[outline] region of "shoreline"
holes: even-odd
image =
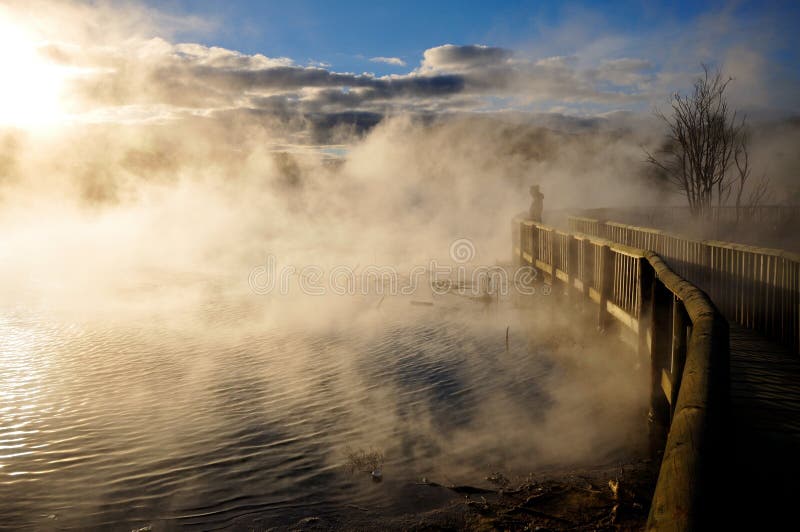
[[[485,479],[476,486],[447,486],[432,482],[420,482],[410,488],[417,497],[441,499],[442,503],[428,511],[394,516],[380,515],[379,510],[355,507],[334,516],[308,516],[287,528],[293,531],[332,531],[336,530],[367,531],[377,528],[394,531],[451,531],[534,530],[543,531],[576,530],[604,530],[625,531],[642,530],[645,526],[658,472],[658,464],[649,459],[640,459],[622,463],[567,469],[556,469],[532,474],[516,485],[502,477]],[[251,524],[236,530],[276,531],[287,527],[255,527]]]

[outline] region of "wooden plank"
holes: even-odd
[[[593,288],[590,287],[588,291],[589,293],[589,298],[594,302],[599,304],[601,299],[600,294],[598,291]]]
[[[535,267],[550,275],[552,275],[553,271],[553,266],[542,261],[536,258],[535,263]]]
[[[639,329],[639,324],[637,319],[623,309],[612,302],[608,301],[606,304],[606,309],[609,314],[626,327],[634,332],[638,333]]]

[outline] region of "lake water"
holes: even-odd
[[[0,316],[0,529],[212,529],[284,526],[310,516],[335,516],[351,511],[368,511],[380,517],[418,511],[443,503],[416,484],[422,477],[443,484],[485,484],[485,476],[498,471],[511,478],[547,467],[617,459],[639,448],[647,381],[632,369],[631,355],[611,340],[578,335],[569,329],[570,317],[556,318],[552,301],[530,310],[518,310],[507,300],[489,306],[452,295],[436,299],[433,306],[413,305],[410,298],[364,299],[328,309],[323,301],[312,301],[289,318],[275,310],[281,303],[247,295],[232,296],[212,291],[184,305],[122,313],[112,306],[106,311],[72,313],[42,305],[5,305]],[[368,473],[348,470],[348,454],[361,451],[383,454],[382,483],[373,482]],[[147,309],[146,291],[136,291]]]

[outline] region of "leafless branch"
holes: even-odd
[[[655,153],[646,151],[646,160],[666,176],[668,180],[686,196],[692,212],[696,216],[707,215],[715,202],[718,207],[727,204],[734,192],[737,207],[757,201],[763,201],[769,181],[762,180],[747,196],[743,195],[750,174],[749,159],[747,149],[746,116],[730,108],[724,92],[733,78],[723,78],[721,71],[712,71],[708,65],[702,65],[703,75],[695,81],[692,92],[686,95],[676,92],[671,96],[669,115],[657,110],[656,115],[666,126],[667,132],[664,147]]]

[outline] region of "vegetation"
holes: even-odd
[[[345,449],[346,459],[345,467],[350,473],[358,472],[369,473],[378,470],[382,467],[384,460],[383,452],[373,449],[368,450],[359,449],[355,450],[349,448]]]
[[[768,181],[765,176],[752,183],[748,141],[747,116],[730,108],[725,92],[732,78],[724,78],[719,70],[711,71],[707,65],[703,65],[704,74],[695,81],[692,93],[685,95],[676,92],[670,97],[671,112],[656,111],[656,115],[666,124],[668,132],[664,144],[656,154],[647,152],[647,160],[686,196],[692,213],[697,218],[711,216],[712,206],[735,205],[737,214],[737,221],[765,199],[768,191]]]

